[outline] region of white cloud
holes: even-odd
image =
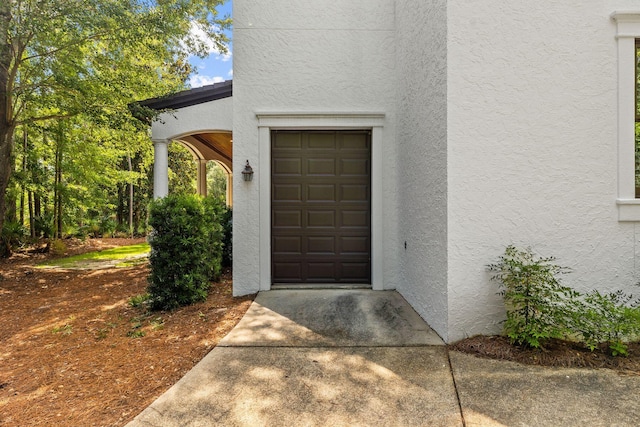
[[[222,82],[226,80],[222,77],[214,76],[194,75],[189,78],[189,84],[191,88],[195,88]]]
[[[229,70],[228,75],[229,77],[233,77],[233,68]]]

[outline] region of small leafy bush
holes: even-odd
[[[150,299],[150,295],[147,293],[143,294],[140,294],[129,298],[128,302],[130,306],[135,308],[141,306],[146,303]]]
[[[67,247],[63,240],[59,239],[54,239],[50,241],[49,246],[49,250],[53,255],[60,256],[65,254],[68,248]]]
[[[531,249],[521,250],[509,245],[497,263],[488,265],[489,270],[495,272],[491,279],[499,281],[502,289],[500,293],[504,298],[507,317],[504,323],[504,331],[513,343],[537,348],[542,347],[547,340],[553,338],[578,341],[592,351],[606,345],[613,356],[626,356],[628,349],[626,342],[640,338],[640,300],[633,301],[633,297],[621,291],[606,293],[601,293],[596,290],[583,294],[561,284],[558,275],[570,272],[568,268],[556,265],[553,257],[543,258],[535,256]]]
[[[220,221],[221,211],[218,203],[197,196],[184,194],[185,195],[173,195],[151,202],[149,223],[153,230],[148,238],[151,248],[149,285],[147,290],[150,296],[150,304],[152,309],[170,310],[180,306],[191,304],[205,299],[211,281],[218,278],[221,270],[220,264],[222,248],[222,237]]]
[[[576,330],[579,334],[581,341],[592,351],[604,344],[607,345],[613,356],[626,356],[628,347],[624,342],[636,338],[640,335],[640,312],[637,308],[638,302],[632,302],[633,297],[621,291],[601,294],[598,290],[594,290],[583,296],[576,318]]]
[[[504,255],[500,257],[498,262],[487,267],[496,274],[491,279],[500,281],[502,289],[500,293],[503,297],[507,308],[507,316],[504,326],[505,333],[513,343],[537,348],[542,346],[547,339],[554,338],[561,338],[567,335],[569,330],[567,326],[572,316],[572,311],[566,300],[577,296],[577,292],[561,284],[557,276],[569,272],[568,268],[554,264],[554,257],[544,258],[535,256],[531,249],[521,250],[508,245]]]

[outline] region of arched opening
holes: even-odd
[[[205,196],[212,193],[223,198],[228,206],[233,206],[232,181],[232,135],[230,131],[211,131],[207,132],[201,132],[185,135],[172,139],[186,147],[191,153],[196,164],[196,193]]]
[[[228,207],[231,207],[233,203],[232,196],[232,175],[230,170],[224,166],[225,165],[215,160],[213,161],[208,161],[206,165],[207,185],[207,195],[224,199]]]

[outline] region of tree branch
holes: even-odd
[[[75,116],[79,113],[67,113],[65,114],[54,114],[42,116],[33,117],[22,120],[16,121],[16,126],[18,126],[32,123],[49,120],[57,120],[61,119],[70,118]]]

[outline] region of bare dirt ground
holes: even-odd
[[[502,360],[507,360],[532,365],[579,368],[608,368],[624,374],[635,375],[640,375],[640,343],[630,343],[628,349],[629,355],[625,357],[621,356],[612,356],[606,347],[591,351],[576,343],[558,340],[552,340],[541,349],[536,349],[511,345],[508,338],[501,336],[475,336],[450,345],[450,349],[472,354],[481,357]]]
[[[150,312],[142,305],[132,307],[130,298],[144,293],[147,285],[148,264],[127,268],[110,268],[91,270],[39,269],[34,265],[53,257],[49,254],[17,254],[6,260],[0,260],[0,391],[0,426],[122,426],[133,418],[195,365],[232,329],[248,308],[254,296],[232,298],[230,274],[226,274],[220,282],[212,285],[207,301],[171,312]],[[68,255],[142,242],[143,240],[115,239],[92,239],[85,242],[68,242]]]

